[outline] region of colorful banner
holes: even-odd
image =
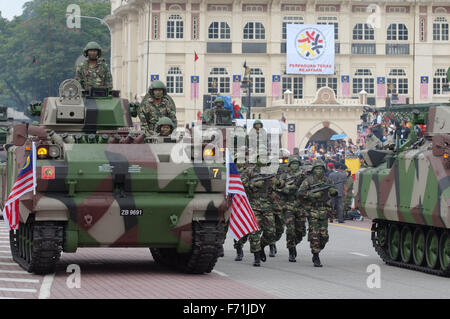
[[[272,97],[281,98],[281,89],[280,85],[281,77],[280,75],[273,75],[272,78]]]
[[[286,74],[334,74],[335,54],[334,29],[334,25],[315,25],[287,24],[287,35]]]
[[[377,98],[386,98],[386,78],[384,77],[377,77]]]
[[[191,76],[191,100],[193,99],[197,99],[199,96],[199,76]]]
[[[350,95],[350,82],[349,77],[348,75],[344,75],[342,76],[341,77],[341,93],[342,97],[349,97]]]
[[[429,77],[427,76],[421,76],[420,81],[420,99],[428,99],[428,89]]]
[[[240,98],[241,96],[241,75],[233,75],[233,80],[232,93],[232,97],[235,97]]]

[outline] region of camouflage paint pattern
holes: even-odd
[[[450,154],[449,144],[436,156],[434,148],[438,147],[436,141],[443,136],[439,133],[428,139],[422,145],[415,149],[410,149],[399,153],[390,169],[385,162],[377,167],[362,168],[357,172],[354,186],[356,206],[364,216],[374,219],[388,220],[450,229],[450,169],[443,154]],[[433,119],[434,114],[444,111],[432,109],[428,113],[429,120]],[[427,127],[428,132],[433,132],[436,122],[430,121]],[[440,114],[438,119],[443,120]]]

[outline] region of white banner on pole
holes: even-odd
[[[335,51],[334,32],[334,25],[312,25],[288,24],[287,29],[286,74],[334,74]]]

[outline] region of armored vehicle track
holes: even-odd
[[[448,229],[389,221],[374,220],[372,227],[372,234],[371,238],[375,250],[385,263],[395,266],[446,277],[450,277],[450,241],[449,237],[450,233]]]

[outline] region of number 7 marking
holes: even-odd
[[[219,169],[217,168],[213,168],[214,176],[213,178],[217,178],[218,172],[219,174]]]

